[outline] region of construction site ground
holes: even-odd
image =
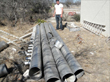
[[[57,30],[57,31],[61,37],[68,47],[71,52],[77,60],[84,70],[85,72],[84,76],[77,80],[79,81],[76,82],[110,82],[110,41],[107,41],[107,38],[101,35],[102,36],[98,36],[86,30],[81,26],[80,22],[74,22],[76,25],[80,27],[80,31],[72,32],[69,31],[69,29],[65,28],[61,31],[62,30]],[[25,57],[24,56],[20,56],[18,53],[21,49],[19,47],[12,45],[9,46],[9,47],[0,53],[0,64],[5,63],[8,67],[9,69],[12,65],[12,61],[18,59],[19,61],[17,62],[21,62],[24,58],[25,61]],[[14,27],[0,26],[0,30],[3,30],[10,33],[15,35],[19,37],[26,34],[24,33],[35,25],[36,24],[30,25],[32,24],[26,24],[24,25],[19,25],[16,27]],[[14,40],[14,39],[5,34],[4,34],[0,32],[0,36],[4,36],[8,38],[9,39]],[[25,49],[26,47],[26,43],[20,42],[18,42],[18,44],[21,44],[22,47],[24,43]],[[56,23],[54,22],[52,22],[53,26],[56,27]],[[1,38],[0,37],[0,41],[3,41],[8,42]],[[37,82],[43,82],[44,82],[44,80],[43,79]],[[0,79],[0,82],[4,79],[4,77]],[[26,68],[20,70],[24,71],[26,70]],[[27,41],[28,39],[29,41],[30,37],[26,39]],[[31,82],[30,80],[26,82]],[[33,81],[32,82],[36,82],[38,81]],[[62,23],[65,24],[65,22]],[[13,77],[12,79],[14,79]],[[3,82],[5,82],[4,80]],[[8,59],[10,60],[7,60]]]
[[[80,28],[81,29],[80,31],[72,32],[71,32],[66,28],[62,31],[57,31],[62,38],[63,40],[66,44],[71,52],[83,68],[85,71],[85,75],[76,82],[109,82],[110,80],[110,42],[108,41],[109,42],[105,41],[108,39],[103,36],[98,36],[84,29],[82,27],[80,23],[79,22],[75,22],[76,25],[82,28]],[[81,39],[81,44],[78,39],[78,34]],[[55,28],[55,24],[53,24],[54,26]]]

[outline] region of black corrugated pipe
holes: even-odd
[[[0,43],[0,52],[9,46],[6,42],[2,41]]]
[[[40,26],[41,32],[41,36],[42,48],[43,62],[44,73],[44,77],[46,82],[61,82],[59,76],[55,63],[55,62],[52,56],[52,53],[49,46],[47,38],[44,27],[44,25],[42,22]]]
[[[1,77],[8,74],[7,67],[5,64],[1,64],[3,65],[0,65],[0,77]]]
[[[29,74],[31,78],[38,80],[42,77],[42,68],[41,64],[42,66],[41,53],[41,48],[40,35],[40,28],[38,25],[36,28],[35,38],[34,42],[33,53],[32,54],[30,67]]]
[[[56,31],[51,23],[49,23],[50,27],[51,30],[54,37],[57,37],[58,40],[62,42],[63,42],[64,46],[61,48],[61,52],[62,52],[66,60],[74,74],[76,75],[77,79],[81,77],[82,75],[83,77],[84,71],[80,65],[74,57],[73,54],[72,55],[68,48],[59,35]]]
[[[52,51],[55,62],[59,72],[60,76],[62,80],[63,81],[69,77],[72,76],[74,76],[73,80],[72,81],[74,82],[75,81],[75,75],[73,75],[73,73],[69,67],[65,59],[60,51],[60,50],[53,46],[55,45],[51,43],[53,43],[53,41],[51,41],[50,44]],[[49,32],[51,33],[48,23],[44,23],[45,28],[46,32],[47,35]],[[48,38],[49,40],[49,36],[47,36]]]

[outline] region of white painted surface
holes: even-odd
[[[103,25],[107,26],[105,28],[106,31],[102,33],[103,35],[108,37],[109,35],[110,37],[110,0],[81,0],[81,24],[83,24],[83,20],[85,20],[95,23]]]

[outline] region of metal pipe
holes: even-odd
[[[19,45],[7,38],[2,36],[0,36],[2,38],[8,41],[10,41],[6,43],[9,44],[11,43],[18,47],[21,45]]]
[[[7,66],[5,64],[1,64],[3,65],[0,65],[0,77],[1,77],[8,74]]]
[[[6,42],[2,41],[0,43],[0,51],[1,51],[9,46]]]
[[[14,35],[9,33],[2,30],[0,30],[0,32],[4,33],[15,38],[19,39],[20,38]],[[23,41],[26,41],[22,39],[20,39]]]
[[[49,24],[45,22],[44,24],[46,31],[46,33],[50,33],[48,32],[52,33],[52,31],[50,29]]]
[[[68,78],[72,76],[75,76],[72,78],[72,82],[74,82],[76,79],[75,75],[73,73],[68,65],[68,64],[60,51],[60,50],[55,47],[53,49],[52,47],[52,52],[57,66],[59,72],[62,80],[63,81]]]
[[[66,81],[64,80],[72,76],[74,77],[71,79],[72,81],[73,82],[76,80],[75,76],[72,72],[65,59],[62,54],[60,50],[53,45],[56,45],[52,42],[55,42],[51,40],[51,38],[48,38],[51,36],[47,36],[48,40],[49,39],[52,52],[52,53],[54,59],[59,72],[60,76],[62,80],[62,81]],[[45,28],[46,32],[47,35],[49,32],[52,33],[49,28],[49,27],[48,23],[44,23]],[[47,28],[48,28],[48,29],[47,30]],[[54,38],[52,38],[52,39],[53,39]]]
[[[33,41],[35,39],[36,27],[39,25],[33,27],[33,29],[32,34],[30,40]]]
[[[2,30],[0,30],[0,32],[4,33],[15,38],[20,38],[14,35],[9,33]]]
[[[52,56],[52,53],[49,46],[47,38],[44,27],[44,25],[42,22],[40,26],[41,32],[41,36],[42,48],[43,62],[44,73],[44,77],[46,82],[60,82],[60,80],[57,69],[55,63],[55,62]]]
[[[33,53],[28,53],[25,51],[26,56],[31,56],[32,54]]]
[[[24,35],[19,38],[20,40],[25,38],[33,34],[32,33],[32,32],[29,33]]]
[[[83,69],[82,68],[73,55],[72,53],[71,55],[71,53],[67,47],[68,46],[63,46],[61,49],[62,52],[64,56],[70,67],[74,74],[76,75],[77,79],[81,77],[84,73]]]
[[[62,54],[63,52],[63,56],[64,56],[72,71],[75,75],[76,75],[77,79],[81,77],[82,75],[83,77],[84,71],[80,65],[74,57],[72,53],[71,55],[71,53],[64,42],[63,41],[59,35],[55,30],[52,24],[50,23],[49,23],[51,31],[52,31],[54,37],[58,37],[56,38],[61,41],[61,43],[62,41],[64,45],[61,49]]]
[[[30,61],[26,61],[25,60],[24,65],[30,65]]]
[[[41,46],[40,39],[40,27],[39,26],[35,27],[37,29],[35,30],[34,28],[34,32],[36,32],[35,35],[33,34],[32,38],[36,40],[34,40],[33,52],[32,53],[30,66],[29,75],[30,77],[36,80],[39,80],[42,76],[42,72],[41,61],[42,63],[41,56],[41,48],[40,44]]]
[[[48,23],[45,22],[44,24],[46,31],[46,33],[48,40],[52,38],[52,36],[53,38],[52,33],[49,27]]]

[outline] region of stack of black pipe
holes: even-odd
[[[31,62],[30,67],[29,74],[32,79],[38,80],[42,78],[43,76],[45,80],[45,82],[74,82],[84,74],[84,71],[80,65],[71,53],[59,35],[54,28],[51,23],[41,23],[41,24],[36,26],[36,30],[35,37],[33,44],[34,45],[33,48],[33,53],[31,57]],[[60,49],[56,47],[55,46],[56,41],[59,41],[63,43],[63,45]],[[71,77],[72,77],[72,79],[67,79]]]

